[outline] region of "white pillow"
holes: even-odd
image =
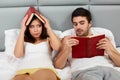
[[[56,35],[61,39],[62,37],[62,31],[57,30],[53,30]]]
[[[5,30],[5,53],[9,55],[12,55],[13,57],[13,53],[15,45],[15,44],[17,40],[18,34],[19,36],[20,29],[16,28],[14,29]],[[61,38],[62,32],[62,31],[57,30],[53,30],[58,37]],[[53,52],[54,56],[56,54],[54,50]]]
[[[15,45],[18,35],[20,31],[20,29],[8,29],[10,30],[5,30],[5,53],[9,55],[12,55],[13,57],[13,53]]]
[[[120,47],[117,47],[118,52],[120,53]]]

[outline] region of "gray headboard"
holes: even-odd
[[[119,17],[120,11],[120,0],[11,0],[13,1],[7,0],[0,0],[0,51],[4,51],[5,50],[4,43],[4,30],[14,28],[20,28],[20,25],[23,18],[27,10],[31,5],[36,7],[42,14],[48,18],[50,22],[53,29],[64,31],[65,30],[72,28],[71,17],[71,15],[72,11],[78,7],[83,7],[91,11],[93,18],[93,26],[102,27],[110,29],[113,33],[114,34],[117,46],[120,46],[120,38],[118,34],[119,34],[120,16]]]

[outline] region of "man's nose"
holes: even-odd
[[[78,29],[82,26],[80,24],[77,24],[76,28]]]

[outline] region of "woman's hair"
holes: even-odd
[[[88,22],[89,22],[89,24],[92,19],[91,13],[86,9],[82,8],[78,8],[74,10],[71,17],[71,21],[73,22],[73,18],[76,17],[80,16],[85,17],[86,17]]]
[[[32,22],[37,19],[39,20],[42,26],[42,32],[40,36],[38,37],[41,39],[46,39],[48,36],[47,31],[44,25],[44,23],[43,23],[35,16],[34,15],[28,26],[26,26],[26,28],[25,32],[24,41],[27,42],[34,43],[36,41],[34,37],[30,34],[29,28]]]

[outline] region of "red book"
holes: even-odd
[[[34,15],[42,22],[45,23],[45,21],[41,16],[38,10],[37,10],[32,6],[31,6],[26,13],[27,16],[28,14],[28,19],[27,19],[25,24],[28,25],[29,25],[30,22]]]
[[[105,38],[105,35],[103,34],[101,35],[94,36],[88,37],[73,37],[78,40],[79,40],[79,44],[74,46],[72,46],[72,58],[88,58],[96,56],[103,56],[104,54],[104,50],[102,49],[97,49],[96,46],[98,45],[96,45],[100,39]]]

